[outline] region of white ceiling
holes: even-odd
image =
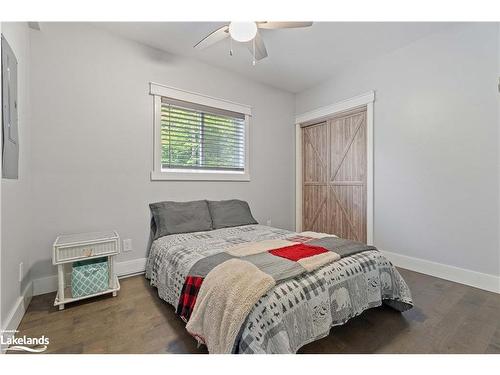
[[[239,73],[253,79],[290,92],[300,92],[317,84],[346,66],[374,58],[408,44],[431,33],[439,31],[453,24],[447,23],[361,23],[315,22],[310,28],[271,30],[261,30],[269,56],[252,67],[252,58],[245,46],[233,42],[234,56],[229,56],[229,38],[203,50],[196,50],[192,47],[208,34],[225,23],[221,22],[116,22],[94,24],[119,35],[174,54],[196,58],[210,64]]]

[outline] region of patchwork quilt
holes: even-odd
[[[410,291],[396,269],[374,248],[347,240],[305,232],[301,234],[259,225],[249,225],[206,232],[173,235],[162,237],[153,243],[147,262],[146,275],[158,289],[159,296],[174,306],[178,314],[188,323],[187,328],[199,341],[207,344],[205,335],[221,336],[207,345],[212,352],[267,353],[294,353],[302,346],[327,335],[332,326],[341,324],[365,310],[385,303],[401,311],[412,307]],[[245,288],[237,284],[250,272],[254,273],[246,282],[254,282],[262,288],[257,292],[255,287],[245,295]],[[232,316],[224,309],[216,309],[213,300],[231,306],[242,306],[240,310],[231,309]],[[235,322],[229,331],[223,321]],[[229,283],[224,288],[220,288],[221,280]],[[218,330],[209,329],[218,323]]]

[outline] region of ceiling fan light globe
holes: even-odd
[[[239,42],[247,42],[251,40],[256,36],[257,32],[257,26],[255,22],[231,22],[229,25],[229,33],[231,38]]]

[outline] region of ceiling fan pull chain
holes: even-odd
[[[253,58],[252,65],[254,66],[256,65],[255,54],[255,36],[252,41],[253,45]]]
[[[230,46],[229,55],[232,56],[233,56],[232,40],[231,36],[229,39],[230,39]]]

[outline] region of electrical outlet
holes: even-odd
[[[19,282],[22,282],[24,274],[23,271],[23,262],[20,262],[19,265],[19,274],[18,276]]]
[[[272,226],[272,220],[269,218],[266,223],[267,226]]]
[[[131,252],[132,250],[132,239],[124,239],[123,242],[123,252]]]

